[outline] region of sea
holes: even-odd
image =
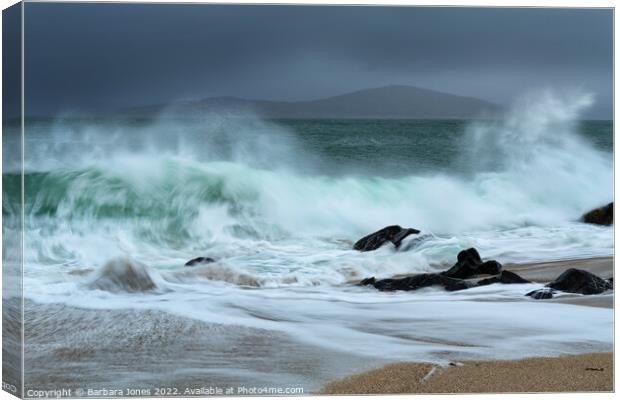
[[[168,113],[152,117],[63,115],[52,118],[26,118],[24,141],[24,245],[23,294],[29,303],[57,307],[58,314],[81,310],[165,313],[214,326],[270,332],[319,352],[362,356],[367,360],[448,362],[457,359],[511,358],[612,350],[614,310],[538,301],[524,295],[544,284],[493,285],[449,293],[437,287],[411,292],[382,292],[355,284],[362,278],[440,271],[453,265],[459,251],[475,246],[483,258],[506,264],[613,256],[613,228],[580,223],[582,213],[613,201],[613,121],[585,120],[581,117],[591,98],[542,97],[516,103],[499,118],[468,120],[267,120],[254,115],[176,115]],[[5,135],[3,182],[3,235],[20,235],[21,156],[6,153],[18,148],[19,134]],[[353,243],[367,234],[393,224],[419,229],[425,240],[410,236],[398,250],[389,244],[371,252],[354,251]],[[277,382],[282,372],[238,355],[238,362],[218,370],[218,357],[207,363],[222,379],[242,376],[250,381]],[[194,257],[211,257],[214,262],[189,268],[183,265]],[[312,389],[321,385],[300,371],[295,378]],[[107,316],[105,326],[116,329]]]

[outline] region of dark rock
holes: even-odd
[[[502,265],[498,262],[494,260],[490,260],[485,262],[478,266],[476,270],[477,274],[484,274],[493,275],[500,274],[502,271]]]
[[[385,291],[400,290],[409,291],[431,286],[441,286],[448,291],[454,291],[467,289],[473,287],[474,283],[448,277],[440,274],[432,273],[426,273],[398,279],[385,279],[374,282],[374,287],[380,290]]]
[[[549,299],[553,298],[554,291],[546,288],[542,289],[540,289],[532,291],[526,294],[526,295],[538,300],[543,299]]]
[[[457,262],[462,262],[460,263],[468,262],[472,263],[476,265],[477,265],[483,262],[482,261],[480,256],[478,252],[475,248],[468,248],[470,249],[460,251],[457,256]]]
[[[477,286],[483,286],[496,283],[509,284],[518,284],[531,283],[531,282],[510,271],[504,270],[497,276],[481,280],[477,282]]]
[[[497,275],[502,271],[502,267],[500,263],[494,260],[483,262],[482,261],[479,254],[475,248],[469,248],[471,249],[464,250],[459,253],[457,257],[457,263],[448,270],[441,273],[442,275],[453,278],[466,279],[476,275],[483,274]]]
[[[517,274],[513,272],[507,270],[503,270],[500,275],[501,283],[510,284],[522,284],[531,283],[530,281],[523,278]]]
[[[613,278],[605,280],[587,271],[572,268],[565,271],[551,283],[547,284],[545,288],[533,291],[525,295],[538,299],[547,299],[552,298],[556,290],[571,293],[575,293],[587,295],[598,294],[602,293],[608,290],[613,290]]]
[[[475,275],[475,270],[482,262],[478,252],[475,248],[469,248],[471,249],[463,250],[457,254],[457,263],[452,267],[448,270],[441,273],[442,275],[455,278],[459,278],[463,279]]]
[[[366,278],[361,281],[360,281],[359,285],[364,286],[371,285],[375,286],[374,285],[376,281],[375,277],[369,277],[371,278]]]
[[[369,251],[376,250],[388,241],[394,244],[394,246],[398,248],[403,239],[412,234],[417,234],[421,231],[411,228],[403,228],[397,225],[393,225],[384,228],[378,231],[368,235],[359,240],[355,243],[353,249],[361,251]]]
[[[203,264],[215,262],[216,261],[212,258],[208,257],[199,257],[192,259],[185,263],[185,266],[188,267],[194,266],[199,264]]]
[[[613,202],[605,206],[594,209],[588,212],[582,216],[582,221],[588,223],[603,225],[609,225],[613,224]]]
[[[607,279],[607,281],[609,284],[613,286],[613,277],[611,277]]]
[[[554,281],[546,285],[547,287],[558,290],[571,293],[577,293],[586,295],[597,294],[613,289],[613,285],[609,282],[587,271],[572,268],[565,271]]]

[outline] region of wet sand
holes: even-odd
[[[591,353],[581,355],[550,358],[533,358],[509,361],[479,361],[458,363],[442,367],[430,364],[416,363],[404,363],[392,364],[376,370],[356,375],[327,384],[321,393],[328,394],[383,394],[406,393],[480,393],[545,392],[613,392],[613,353]]]
[[[315,392],[328,380],[384,365],[385,361],[331,351],[302,343],[287,335],[274,331],[199,321],[155,310],[122,309],[118,310],[84,309],[57,304],[41,304],[25,301],[25,390],[71,389],[74,397],[77,389],[109,390],[113,397],[118,396],[117,390],[124,391],[124,397],[129,397],[125,391],[147,389],[156,397],[155,388],[170,388],[176,391],[168,395],[192,395],[191,391],[210,387],[223,389],[245,387],[301,388],[304,394]]]
[[[596,257],[593,258],[570,260],[516,264],[504,263],[504,268],[515,272],[527,279],[536,282],[548,282],[553,280],[558,277],[561,273],[570,268],[583,269],[600,276],[603,278],[608,278],[613,276],[613,257]]]

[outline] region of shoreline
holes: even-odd
[[[26,379],[33,388],[52,388],[60,384],[69,387],[83,387],[87,384],[95,388],[116,387],[113,383],[131,386],[155,387],[162,383],[178,387],[190,387],[200,384],[240,386],[249,383],[270,386],[285,382],[303,387],[305,393],[323,393],[326,387],[340,387],[338,394],[364,394],[365,386],[346,388],[334,385],[338,382],[349,382],[359,376],[365,376],[365,385],[376,385],[383,390],[396,390],[411,381],[410,376],[425,375],[438,364],[421,363],[405,359],[400,363],[362,354],[340,353],[300,341],[281,332],[200,321],[154,309],[99,309],[77,308],[59,304],[40,304],[26,299],[26,362],[40,366],[27,372]],[[507,269],[513,269],[527,277],[546,272],[558,276],[558,270],[573,267],[591,270],[605,277],[613,275],[613,257],[599,257],[587,259],[513,265],[507,263]],[[544,304],[566,302],[582,306],[613,307],[613,294],[588,296],[568,295],[548,300],[525,299],[521,301]],[[526,361],[494,361],[490,358],[473,361],[455,348],[454,353],[447,361],[470,359],[463,365],[494,364],[513,372],[505,374],[512,377]],[[595,361],[600,363],[599,357],[610,357],[611,345],[594,348],[583,348],[584,354],[569,356],[592,361],[586,352],[601,351]],[[385,386],[385,370],[403,364],[404,372],[389,387]],[[556,370],[555,361],[545,361],[548,370],[537,370],[537,376],[551,379]],[[589,371],[599,373],[596,387],[609,388],[613,379],[600,381],[601,371]],[[115,354],[125,354],[121,371],[110,368],[118,363]],[[50,365],[56,365],[53,381],[48,378]],[[120,330],[114,326],[119,321],[124,321]],[[426,380],[435,383],[434,374]],[[565,370],[566,376],[577,369]],[[505,388],[512,388],[507,380]],[[469,371],[466,366],[458,371]]]
[[[613,392],[613,352],[603,352],[545,357],[526,358],[511,360],[484,360],[451,362],[448,366],[429,363],[409,362],[387,364],[382,367],[326,383],[319,394],[341,395],[364,394],[437,394],[460,393],[516,393],[539,392]],[[534,282],[543,283],[551,281],[568,268],[580,268],[605,278],[613,277],[613,256],[523,263],[506,263],[504,269],[516,272],[524,278]],[[590,296],[568,294],[552,299],[534,301],[570,304],[589,307],[614,308],[614,293]]]
[[[447,366],[441,366],[425,363],[396,363],[327,383],[319,393],[333,395],[372,394],[439,394],[462,393],[528,393],[551,392],[613,392],[613,352],[589,353],[577,355],[564,355],[556,357],[542,357],[513,360],[497,360],[454,362]]]

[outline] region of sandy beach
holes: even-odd
[[[376,370],[356,375],[330,383],[321,392],[325,394],[383,394],[406,393],[479,393],[520,392],[606,392],[613,391],[613,353],[593,353],[581,355],[550,358],[533,358],[511,361],[456,362],[452,365],[445,367],[421,363],[404,363],[392,364]]]

